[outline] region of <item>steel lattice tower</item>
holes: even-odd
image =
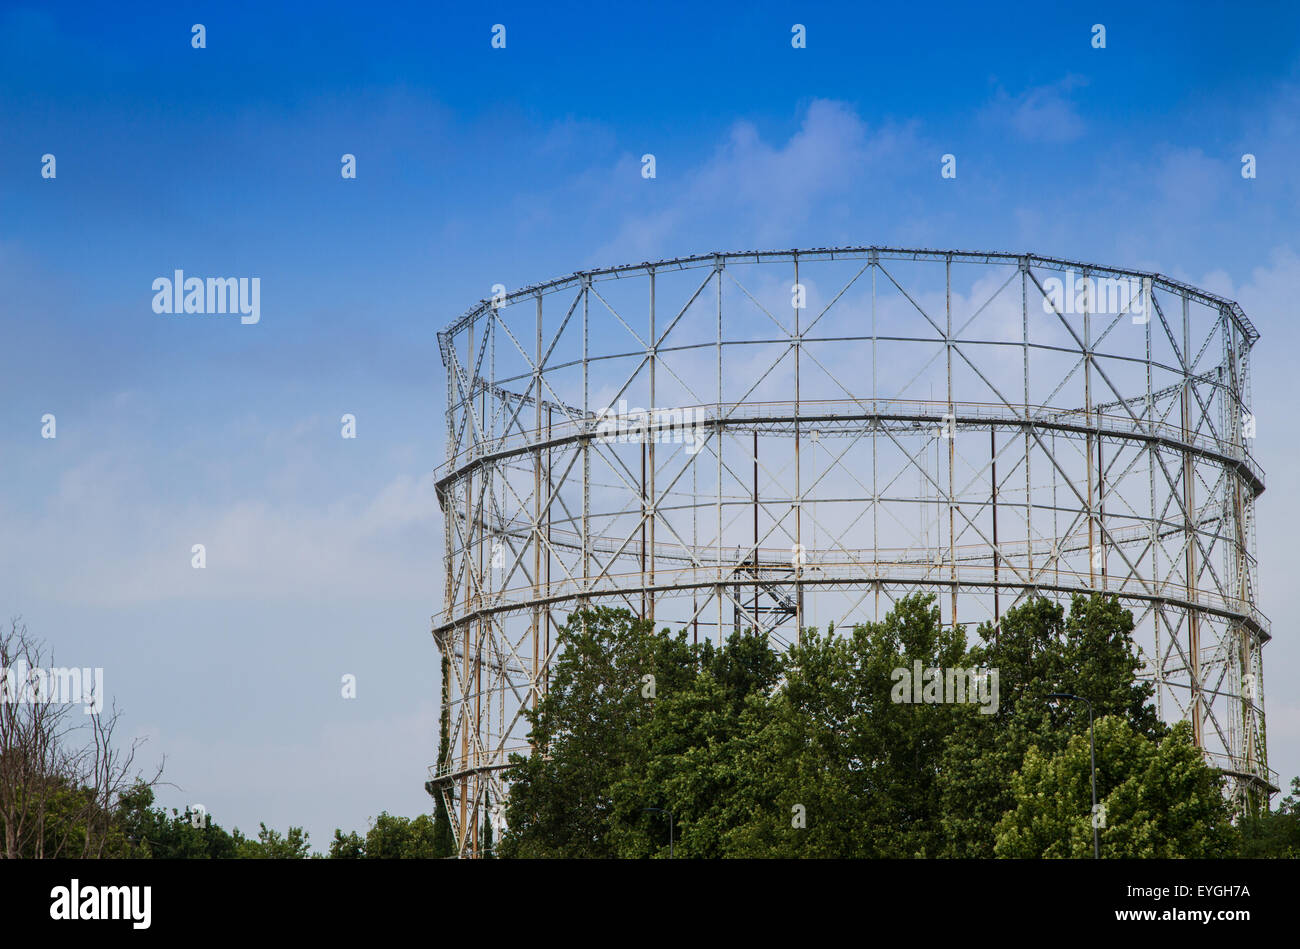
[[[897,596],[919,589],[938,593],[945,623],[992,622],[1030,595],[1112,592],[1134,613],[1137,639],[1163,717],[1188,720],[1208,760],[1231,777],[1235,794],[1257,800],[1277,789],[1264,744],[1262,649],[1271,633],[1258,608],[1254,505],[1265,484],[1251,453],[1249,353],[1259,335],[1238,304],[1163,276],[1033,255],[851,247],[703,255],[578,273],[480,302],[438,334],[447,383],[447,461],[435,475],[444,524],[445,596],[432,633],[449,666],[450,753],[430,771],[448,806],[461,855],[477,854],[486,792],[498,803],[508,792],[500,777],[510,751],[528,752],[523,712],[545,694],[560,623],[583,602],[621,606],[699,639],[754,626],[786,645],[804,628],[880,618]]]

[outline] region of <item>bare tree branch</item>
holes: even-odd
[[[115,816],[122,793],[140,783],[152,788],[161,782],[162,763],[148,780],[136,768],[135,755],[143,739],[135,739],[122,749],[115,744],[114,735],[121,713],[114,702],[108,714],[103,714],[104,695],[93,692],[79,676],[81,695],[58,694],[57,682],[71,683],[71,677],[57,678],[52,659],[16,618],[7,631],[0,632],[0,858],[103,857],[115,843]]]

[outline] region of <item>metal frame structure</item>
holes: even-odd
[[[1165,276],[1027,254],[848,247],[703,255],[582,272],[482,301],[438,334],[447,383],[447,461],[435,475],[444,524],[445,597],[432,634],[451,667],[449,756],[430,769],[451,814],[460,854],[477,854],[485,793],[500,803],[508,754],[529,751],[523,712],[544,696],[564,616],[585,603],[617,605],[699,639],[757,627],[785,645],[810,626],[878,619],[897,596],[919,589],[937,593],[945,623],[993,623],[1027,596],[1111,592],[1134,612],[1139,647],[1163,717],[1190,719],[1196,742],[1242,797],[1257,800],[1277,790],[1266,760],[1261,653],[1270,625],[1258,609],[1254,505],[1265,484],[1251,453],[1249,353],[1259,334],[1237,304]]]

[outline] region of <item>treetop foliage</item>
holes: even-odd
[[[495,850],[504,857],[668,857],[670,847],[677,857],[1091,857],[1093,826],[1088,706],[1082,702],[1051,703],[1049,694],[1064,693],[1089,698],[1095,732],[1101,847],[1103,857],[1185,857],[1278,852],[1294,838],[1298,818],[1293,797],[1276,814],[1242,815],[1235,826],[1220,778],[1192,744],[1186,723],[1171,728],[1160,721],[1134,645],[1132,614],[1111,596],[1074,596],[1068,607],[1033,598],[978,629],[969,644],[964,629],[943,624],[932,596],[899,599],[884,620],[835,631],[804,630],[798,645],[778,653],[761,634],[735,633],[720,645],[688,643],[685,632],[657,631],[627,611],[599,606],[569,616],[547,694],[528,716],[533,754],[511,756],[505,833]],[[983,703],[935,688],[910,702],[897,681],[934,668],[985,677]]]

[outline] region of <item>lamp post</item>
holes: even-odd
[[[660,808],[642,808],[642,812],[656,812],[668,815],[670,827],[670,859],[673,859],[674,816],[672,812],[668,810]]]
[[[1099,859],[1099,836],[1096,818],[1097,812],[1097,801],[1095,755],[1095,743],[1093,725],[1093,709],[1091,701],[1083,697],[1067,693],[1052,693],[1047,696],[1048,700],[1056,701],[1069,700],[1077,700],[1087,703],[1089,716],[1092,803],[1092,812],[1091,821],[1093,829],[1094,845],[1094,859]]]

